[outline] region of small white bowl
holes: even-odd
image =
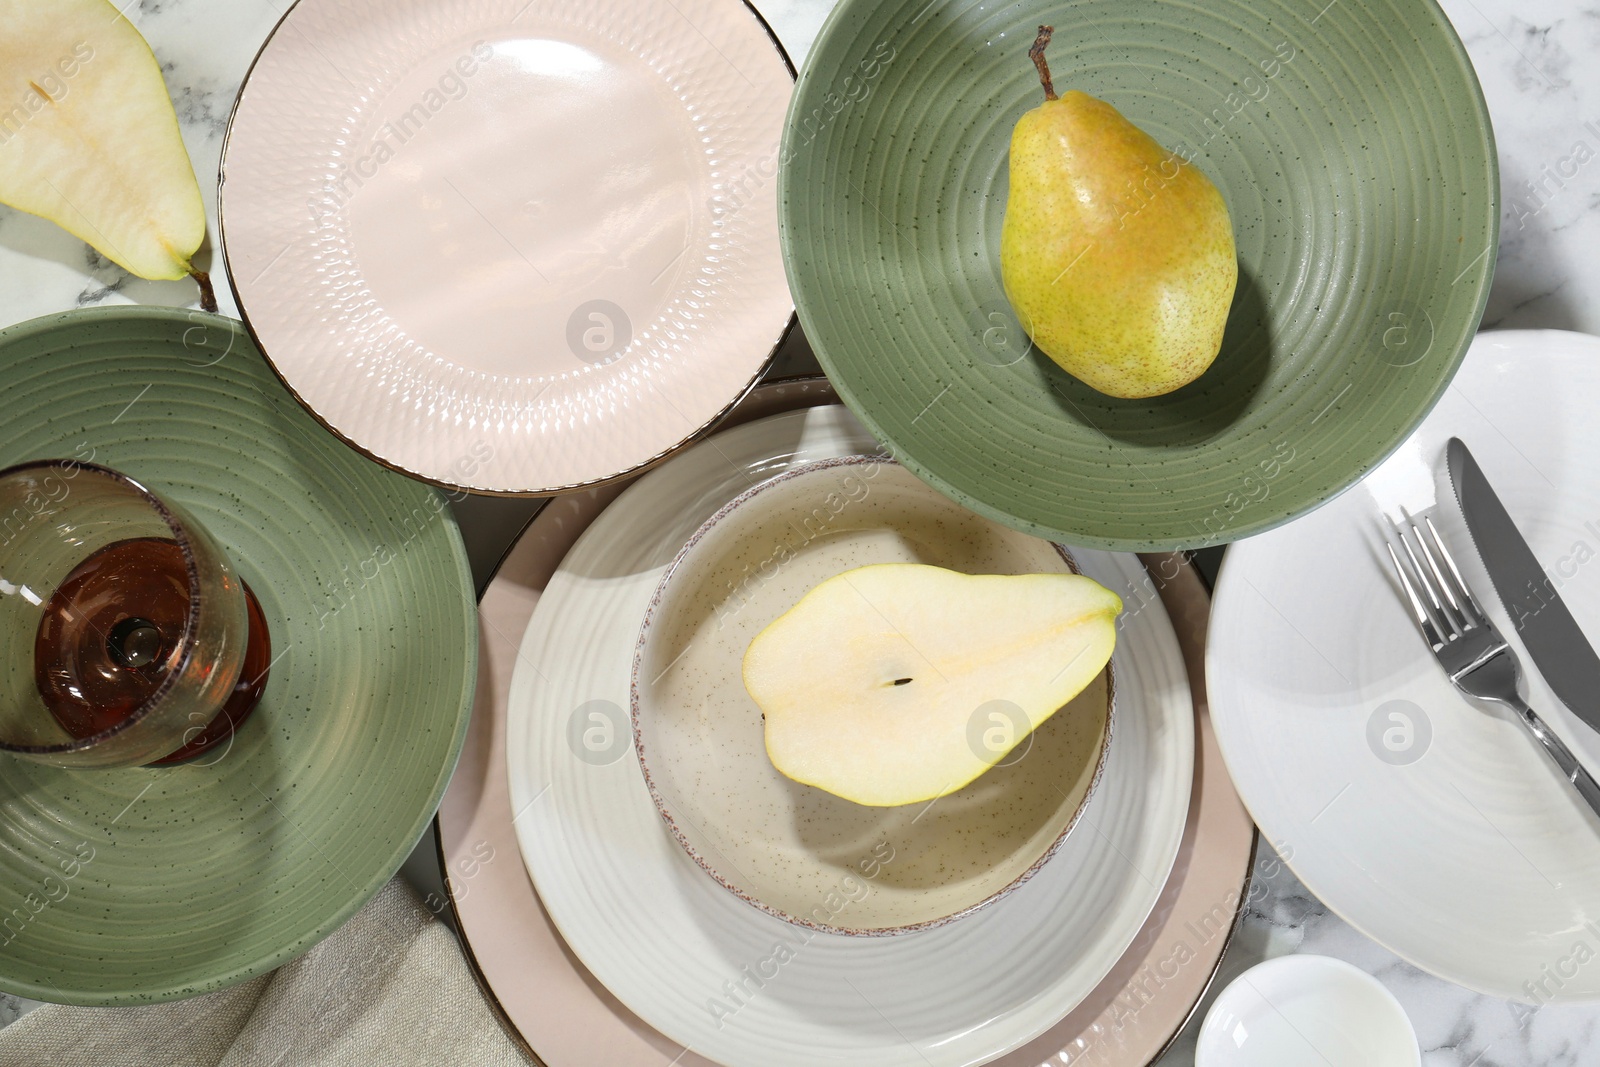
[[[1266,961],[1247,970],[1227,986],[1208,1011],[1197,1043],[1195,1067],[1420,1067],[1420,1053],[1412,1025],[1396,998],[1371,975],[1341,960],[1317,955],[1290,955]]]
[[[762,714],[743,687],[740,661],[752,638],[817,583],[856,566],[916,561],[973,573],[1023,573],[1076,569],[1059,547],[984,519],[951,502],[891,460],[861,455],[796,467],[748,490],[703,524],[665,574],[642,626],[635,658],[632,693],[635,748],[651,795],[674,836],[698,865],[736,896],[790,923],[832,933],[884,936],[943,925],[1005,896],[1039,870],[1075,826],[1104,767],[1111,726],[1111,668],[992,770],[938,802],[891,808],[865,807],[785,778],[766,757]]]

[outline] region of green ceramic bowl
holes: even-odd
[[[1489,288],[1498,236],[1498,172],[1489,118],[1468,57],[1435,0],[1020,0],[842,0],[823,28],[797,84],[783,145],[778,194],[787,267],[802,326],[841,397],[913,472],[975,511],[1041,537],[1115,549],[1166,549],[1233,540],[1288,521],[1345,489],[1400,444],[1441,394],[1475,332]],[[1044,99],[1026,51],[1042,22],[1056,27],[1048,54],[1058,91],[1077,88],[1107,100],[1170,150],[1187,150],[1227,198],[1239,247],[1240,281],[1220,356],[1202,379],[1164,398],[1116,401],[1087,388],[1029,345],[1002,292],[997,251],[1007,197],[1009,136],[1017,117]]]
[[[123,1004],[185,997],[251,977],[287,961],[330,933],[391,877],[428,824],[454,766],[467,724],[476,669],[474,590],[461,539],[441,493],[363,459],[316,424],[277,381],[238,323],[217,316],[169,309],[117,307],[79,311],[30,321],[0,332],[0,382],[4,382],[0,467],[39,456],[90,459],[122,470],[184,506],[213,533],[262,601],[276,656],[262,702],[219,758],[216,749],[194,764],[158,769],[67,771],[0,757],[0,989],[34,998],[82,1004]]]

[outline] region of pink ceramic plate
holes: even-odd
[[[662,459],[711,425],[751,388],[793,320],[779,249],[773,184],[782,122],[794,79],[786,57],[757,13],[736,0],[299,0],[270,36],[241,89],[224,148],[219,195],[223,250],[242,313],[263,350],[296,398],[336,434],[385,465],[448,487],[500,493],[541,493],[606,482]]]
[[[549,1067],[576,1067],[593,1063],[710,1067],[710,1062],[656,1032],[612,996],[569,951],[555,930],[520,861],[509,798],[504,747],[507,694],[521,639],[545,583],[585,528],[621,490],[620,486],[555,500],[539,514],[509,556],[479,606],[483,641],[476,711],[459,769],[440,810],[438,825],[447,883],[466,946],[486,990],[514,1028]],[[1150,588],[1127,600],[1130,610],[1160,593],[1189,665],[1198,718],[1194,792],[1188,821],[1173,872],[1149,920],[1114,970],[1084,1002],[1049,1032],[998,1061],[1006,1067],[1030,1067],[1041,1062],[1093,1063],[1101,1067],[1141,1067],[1160,1054],[1189,1017],[1214,974],[1240,907],[1254,841],[1252,825],[1222,768],[1203,703],[1202,667],[1208,601],[1197,577],[1174,557],[1146,557],[1152,576]],[[834,402],[826,382],[764,385],[733,414],[740,422],[810,404]]]

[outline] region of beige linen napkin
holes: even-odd
[[[33,1010],[0,1031],[0,1065],[56,1065],[84,1067],[324,1067],[352,1065],[469,1065],[473,1067],[528,1067],[532,1062],[503,1028],[480,991],[451,932],[419,902],[410,887],[397,877],[340,929],[303,956],[266,975],[228,989],[178,1002],[138,1007],[94,1008],[49,1005]]]

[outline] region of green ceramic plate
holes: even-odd
[[[78,311],[31,321],[0,332],[0,382],[4,382],[0,466],[36,457],[74,456],[119,468],[178,501],[215,534],[263,603],[276,656],[264,698],[223,756],[166,769],[67,771],[0,758],[0,988],[33,998],[83,1004],[122,1004],[189,996],[259,974],[303,952],[338,926],[391,877],[428,823],[455,763],[467,723],[476,669],[476,630],[472,583],[461,539],[441,494],[358,456],[317,425],[282,387],[236,322],[197,312],[125,307]]]
[[[976,511],[1042,537],[1116,549],[1160,549],[1232,540],[1286,522],[1348,487],[1400,443],[1441,394],[1481,319],[1498,240],[1498,172],[1490,123],[1469,59],[1435,0],[842,0],[821,31],[796,88],[783,147],[778,194],[789,278],[807,336],[843,399],[912,471]],[[997,260],[1013,122],[1043,98],[1026,52],[1041,22],[1057,28],[1049,53],[1058,92],[1077,87],[1109,101],[1169,149],[1190,151],[1230,204],[1240,258],[1240,283],[1222,350],[1211,370],[1194,384],[1157,400],[1117,401],[1090,390],[1031,349],[1003,296]]]

